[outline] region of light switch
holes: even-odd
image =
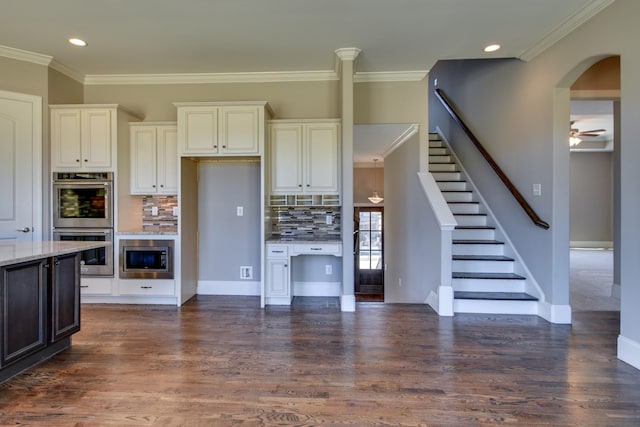
[[[178,207],[176,206],[174,206],[172,210],[173,216],[178,216]]]
[[[151,215],[154,216],[158,216],[158,208],[157,206],[153,206],[151,209]]]
[[[237,213],[236,211],[237,216],[243,216],[244,212],[243,214],[243,206],[238,206],[237,209]]]
[[[541,184],[533,184],[533,195],[536,196],[541,196]]]
[[[326,215],[326,225],[329,225],[333,224],[333,216],[331,215]]]

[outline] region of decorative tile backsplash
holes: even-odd
[[[341,219],[340,207],[328,207],[277,207],[272,208],[272,234],[275,236],[297,238],[330,239],[340,239],[341,231],[340,223]],[[331,224],[327,224],[327,217],[331,217]]]
[[[178,217],[173,215],[173,207],[177,207],[177,196],[144,196],[142,201],[143,215],[143,231],[172,232],[177,231]],[[153,207],[158,207],[158,215],[152,215]]]

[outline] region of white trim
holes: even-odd
[[[341,311],[344,312],[356,312],[355,295],[342,295],[341,298]]]
[[[341,282],[292,282],[293,296],[332,297],[336,297],[341,296],[342,288]]]
[[[452,230],[458,225],[456,220],[449,207],[432,174],[419,172],[417,173],[420,184],[439,224],[441,231]]]
[[[31,52],[24,50],[8,47],[9,46],[0,45],[0,56],[6,57],[12,59],[28,62],[40,65],[48,66],[54,58],[52,56]]]
[[[636,342],[619,334],[617,342],[618,345],[617,358],[625,362],[638,369],[640,369],[640,343]]]
[[[85,82],[85,75],[61,63],[55,59],[53,59],[49,66],[53,69],[61,73],[82,84],[86,83]]]
[[[335,50],[334,52],[335,54],[340,60],[345,61],[355,61],[361,51],[361,49],[354,47],[350,47],[352,48],[340,48]]]
[[[378,72],[356,72],[354,76],[354,83],[383,82],[419,82],[425,79],[428,74],[428,70],[417,70],[415,71],[400,71]]]
[[[197,284],[197,295],[227,295],[250,296],[261,296],[260,288],[261,286],[261,281],[211,281],[199,280]]]
[[[608,250],[613,248],[613,241],[570,241],[570,249],[587,248],[603,248]]]
[[[329,81],[339,80],[338,74],[333,71],[268,72],[226,73],[195,73],[173,74],[134,74],[86,75],[84,81],[86,85],[151,85],[174,84],[205,84],[228,83],[253,83],[286,82]]]
[[[621,298],[621,285],[619,284],[614,283],[612,284],[611,295],[613,297],[619,299]]]
[[[453,288],[450,286],[439,286],[437,292],[431,291],[425,302],[429,306],[434,309],[439,316],[453,316],[454,312],[453,308],[454,294]]]
[[[521,53],[518,58],[526,62],[531,60],[583,24],[615,1],[613,0],[592,0],[581,9],[565,20],[544,37],[537,43]]]
[[[158,296],[155,297],[151,296],[121,296],[103,295],[105,296],[97,295],[87,295],[85,294],[81,296],[81,304],[133,304],[166,305],[178,305],[176,296],[164,296],[166,297]]]
[[[548,321],[555,324],[572,324],[572,310],[570,305],[553,305],[543,301],[538,303],[538,315]]]
[[[402,145],[419,132],[419,124],[412,124],[400,135],[395,139],[389,147],[382,153],[382,157],[384,158],[391,154],[391,153]]]

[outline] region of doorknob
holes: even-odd
[[[32,230],[28,227],[25,227],[21,229],[18,229],[16,230],[24,233],[27,233],[31,231]]]

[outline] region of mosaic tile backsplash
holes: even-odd
[[[340,239],[341,229],[340,225],[341,221],[340,207],[274,207],[272,210],[272,234],[281,238],[302,239],[306,238],[311,239]],[[332,216],[332,224],[327,224],[326,221],[328,215]]]
[[[142,201],[143,215],[143,231],[162,232],[177,232],[178,219],[177,216],[173,216],[173,207],[177,206],[177,196],[144,196]],[[152,216],[152,209],[154,206],[158,208],[158,216]]]

